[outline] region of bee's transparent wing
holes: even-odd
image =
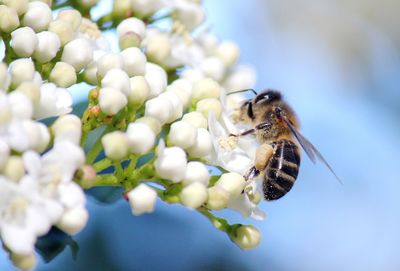
[[[331,167],[326,160],[314,145],[307,139],[294,127],[286,116],[281,116],[284,121],[288,126],[295,137],[299,143],[313,163],[317,163],[317,159],[321,161],[331,172],[342,185],[342,182]]]

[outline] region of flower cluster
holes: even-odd
[[[237,224],[233,225],[215,215],[215,211],[227,208],[237,211],[244,216],[262,220],[266,215],[256,207],[262,198],[255,183],[248,183],[243,176],[251,167],[254,160],[252,143],[245,139],[228,136],[239,131],[232,120],[242,97],[238,95],[226,96],[227,92],[249,88],[254,84],[255,74],[250,67],[238,64],[239,47],[231,41],[221,41],[207,30],[199,29],[206,16],[199,0],[115,0],[111,11],[96,19],[91,18],[91,10],[95,8],[98,1],[50,1],[2,0],[0,7],[0,34],[6,52],[0,67],[0,239],[15,265],[24,271],[33,268],[36,262],[34,247],[37,237],[45,235],[53,225],[73,236],[86,225],[88,217],[83,190],[98,186],[123,186],[134,215],[153,212],[158,198],[165,202],[181,204],[202,214],[210,220],[216,228],[227,233],[230,239],[243,249],[253,248],[259,243],[260,234],[253,226]],[[91,86],[88,96],[88,105],[82,117],[72,114],[72,97],[67,88],[83,82]],[[102,31],[113,29],[115,39],[106,39]],[[113,41],[121,48],[117,52],[110,49]]]

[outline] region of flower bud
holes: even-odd
[[[144,38],[146,32],[146,28],[144,23],[142,20],[132,17],[124,20],[118,25],[116,31],[117,29],[118,36],[121,37],[129,33],[133,33],[137,35],[139,37],[140,41]]]
[[[123,50],[120,54],[122,58],[123,62],[123,68],[127,73],[129,77],[141,75],[141,76],[145,75],[145,71],[146,65],[147,62],[146,57],[142,51],[138,48],[134,47],[130,47]]]
[[[202,79],[205,77],[202,71],[198,69],[196,69],[190,68],[192,69],[187,69],[182,72],[181,78],[189,81],[193,83],[197,82],[197,81]]]
[[[139,184],[137,187],[127,193],[127,195],[132,211],[133,215],[140,215],[146,213],[151,213],[154,211],[157,197],[157,195],[156,191],[145,184]]]
[[[210,177],[210,174],[207,168],[203,163],[196,161],[190,161],[187,165],[185,176],[182,182],[183,185],[186,186],[192,183],[198,182],[204,184],[202,185],[208,186],[209,181]]]
[[[49,76],[49,81],[52,82],[61,87],[67,88],[71,86],[76,83],[77,79],[76,73],[74,67],[67,63],[63,62],[57,62],[55,66],[53,68]]]
[[[70,235],[74,235],[78,233],[83,229],[87,222],[88,218],[88,214],[87,210],[83,207],[82,206],[78,206],[68,210],[64,213],[59,221],[58,220],[57,227],[60,229]]]
[[[153,63],[147,62],[146,67],[145,77],[150,86],[150,97],[154,97],[158,95],[165,90],[165,89],[167,85],[167,75],[165,70],[158,65],[157,65]]]
[[[174,92],[168,91],[160,94],[158,97],[164,99],[164,98],[170,101],[172,105],[172,111],[170,117],[167,121],[169,123],[170,123],[182,117],[183,107],[182,101],[181,100],[178,95],[177,96]]]
[[[36,266],[37,265],[37,261],[36,257],[34,253],[30,254],[21,254],[11,253],[11,260],[14,266],[23,271],[33,270]]]
[[[62,141],[68,141],[76,145],[79,145],[81,137],[82,126],[81,119],[75,115],[71,114],[63,116],[62,116],[57,119],[51,127],[51,129],[55,137],[54,142],[55,140],[55,143]]]
[[[143,104],[147,99],[149,95],[150,91],[150,87],[146,79],[142,76],[135,76],[130,78],[130,93],[128,99],[130,104],[139,106]]]
[[[220,82],[223,78],[225,74],[225,67],[223,63],[219,58],[215,57],[208,57],[202,62],[201,67],[202,72],[203,70],[204,75],[210,77],[215,80]]]
[[[29,120],[24,120],[18,128],[21,129],[24,134],[26,138],[25,144],[21,144],[21,139],[18,139],[18,134],[10,140],[10,144],[12,148],[16,150],[23,151],[30,149],[34,150],[38,152],[43,152],[47,147],[50,141],[50,135],[47,128],[44,124],[37,122]],[[20,131],[14,131],[14,133],[20,133]]]
[[[228,172],[230,173],[226,173],[222,174],[218,181],[217,180],[216,185],[218,185],[230,193],[231,196],[237,196],[241,194],[245,186],[246,182],[243,176],[237,173],[233,172]]]
[[[173,114],[173,108],[172,104],[168,99],[159,97],[156,97],[145,102],[145,116],[148,116],[153,117],[157,119],[162,123],[160,124],[165,124],[171,117]]]
[[[97,75],[101,80],[105,76],[107,72],[114,68],[118,69],[122,69],[123,65],[123,60],[120,54],[110,52],[101,56],[97,61]]]
[[[8,145],[5,141],[1,140],[0,141],[0,172],[2,171],[6,164],[9,158],[10,153],[10,149]]]
[[[64,88],[57,88],[56,84],[50,83],[45,83],[40,88],[40,99],[39,103],[35,105],[34,118],[39,119],[57,116],[66,114],[72,111],[72,97],[70,93]]]
[[[2,0],[3,3],[10,8],[14,8],[19,16],[23,15],[27,10],[28,8],[28,0]]]
[[[185,175],[186,171],[187,161],[185,152],[181,148],[177,147],[173,147],[165,148],[164,145],[164,141],[160,141],[157,152],[157,158],[155,164],[156,174],[163,179],[170,180],[175,183],[182,181]]]
[[[18,181],[25,175],[25,170],[23,160],[20,156],[18,156],[12,155],[14,156],[10,156],[6,163],[4,168],[3,173],[6,177],[12,180],[17,182]]]
[[[11,7],[11,8],[4,5],[0,5],[0,30],[7,33],[11,32],[17,28],[20,24],[19,19],[17,12],[14,8]]]
[[[213,112],[216,118],[218,119],[220,116],[222,112],[222,108],[221,104],[219,100],[214,98],[207,98],[199,101],[196,105],[196,110],[204,115],[204,117],[208,118],[209,113],[212,112]]]
[[[211,154],[212,148],[212,142],[210,134],[208,130],[204,128],[198,128],[197,131],[197,137],[195,143],[191,147],[187,149],[189,156],[195,158],[201,158]]]
[[[194,127],[189,123],[182,121],[176,121],[170,126],[170,130],[168,136],[168,141],[173,145],[180,147],[184,149],[191,147],[195,143],[197,136],[197,129]]]
[[[136,120],[136,123],[143,123],[147,125],[152,129],[155,134],[156,135],[157,135],[161,132],[162,126],[159,120],[153,117],[147,116],[140,118]]]
[[[144,154],[150,151],[153,147],[155,143],[156,135],[152,129],[145,123],[137,122],[128,124],[127,135],[129,147],[129,151],[135,154]]]
[[[113,4],[112,13],[114,16],[119,17],[127,17],[127,15],[131,14],[132,10],[131,5],[131,0],[115,0]]]
[[[22,21],[23,25],[31,27],[35,32],[39,32],[42,31],[47,30],[48,27],[52,19],[52,12],[49,6],[44,3],[39,1],[34,1],[36,2],[31,2],[28,4],[28,8],[24,16]]]
[[[181,2],[176,11],[176,14],[177,20],[184,24],[185,26],[188,30],[192,30],[198,26],[204,21],[205,17],[205,13],[203,8],[199,4],[191,3],[188,1],[183,1],[185,2]]]
[[[60,11],[57,17],[58,20],[62,20],[68,22],[72,27],[74,31],[77,31],[82,21],[82,16],[78,10],[72,9],[66,9],[68,10],[64,10]]]
[[[198,208],[202,206],[207,200],[207,189],[205,185],[201,183],[197,182],[190,184],[182,189],[181,193],[179,195],[180,200],[184,206],[191,208]]]
[[[256,77],[255,69],[249,66],[241,65],[240,65],[235,67],[235,69],[231,72],[229,74],[225,80],[224,83],[224,88],[230,91],[234,91],[246,89],[251,88],[255,85]]]
[[[137,34],[133,32],[126,32],[124,35],[120,36],[119,37],[119,46],[121,50],[133,47],[137,47],[141,46],[142,38]]]
[[[217,57],[221,60],[223,64],[227,67],[233,66],[237,61],[239,57],[239,49],[237,45],[233,42],[229,41],[225,41],[221,43],[220,43],[216,51],[216,53]]]
[[[0,89],[7,91],[9,86],[11,82],[11,80],[10,75],[9,75],[7,70],[7,66],[5,63],[1,62],[0,63]]]
[[[60,48],[61,44],[61,42],[57,34],[49,31],[44,31],[37,34],[38,41],[38,45],[32,57],[41,63],[46,63],[50,61],[54,58],[56,57],[57,53]]]
[[[205,78],[200,80],[193,84],[192,95],[192,99],[194,103],[206,98],[218,98],[220,94],[220,87],[218,83],[212,79],[210,78]]]
[[[105,154],[106,156],[112,160],[117,160],[117,161],[121,160],[126,157],[127,157],[128,153],[128,138],[126,134],[120,131],[116,131],[107,134],[102,137],[101,141],[104,148]]]
[[[32,81],[34,77],[35,69],[33,63],[30,59],[24,58],[20,59],[18,59],[12,62],[10,65],[11,82],[13,87],[15,88],[21,84],[23,82],[28,81]]]
[[[12,32],[11,35],[12,39],[11,40],[11,46],[16,54],[20,57],[28,57],[32,55],[38,44],[38,39],[34,31],[29,27],[21,27]]]
[[[237,245],[242,249],[246,250],[249,249],[255,248],[259,244],[261,236],[260,232],[253,226],[251,225],[236,225],[232,227],[235,227],[229,234],[230,239]]]
[[[189,123],[195,127],[198,128],[202,128],[207,129],[207,119],[201,113],[196,111],[192,111],[183,115],[182,121],[188,122]]]
[[[208,189],[208,199],[206,203],[207,208],[208,208],[212,210],[221,210],[227,207],[230,195],[228,191],[217,185],[214,186],[209,188]]]
[[[116,68],[112,68],[114,69],[109,70],[104,77],[101,82],[101,83],[103,87],[108,87],[116,89],[120,91],[126,96],[128,97],[130,94],[131,88],[130,84],[130,80],[127,74],[123,70]]]
[[[33,113],[33,107],[31,102],[27,96],[20,92],[18,92],[14,91],[8,95],[8,99],[11,107],[13,117],[15,118],[24,119],[29,119],[32,117]]]
[[[176,85],[170,85],[166,87],[166,92],[172,92],[176,95],[178,96],[182,103],[183,108],[188,108],[190,105],[190,95],[187,91]]]
[[[117,113],[124,107],[127,105],[127,99],[125,95],[120,91],[116,89],[112,88],[102,88],[101,90],[100,88],[99,101],[99,105],[102,111],[107,114],[111,115],[115,115]]]
[[[78,38],[69,42],[69,43],[65,45],[64,49],[62,54],[61,61],[65,62],[73,66],[77,72],[81,71],[84,68],[92,61],[93,57],[93,51],[91,46],[87,40],[82,38]]]
[[[178,80],[173,81],[171,85],[176,86],[182,89],[186,92],[187,92],[190,97],[192,94],[193,83],[192,82],[188,80],[183,78],[176,79]]]
[[[58,36],[61,43],[61,46],[64,46],[71,41],[72,41],[75,35],[74,30],[71,24],[66,21],[62,20],[56,20],[51,22],[48,29],[49,31],[54,33]]]
[[[160,31],[155,30],[151,29],[154,31],[149,32],[146,39],[146,55],[149,61],[157,63],[163,63],[163,62],[169,55],[171,51],[171,45],[167,35],[160,32]]]
[[[160,0],[133,0],[131,1],[132,5],[132,8],[135,12],[135,16],[139,17],[140,18],[148,17],[157,11],[162,8],[163,4]]]
[[[13,117],[12,108],[10,104],[9,100],[6,94],[0,92],[0,127],[4,125],[5,126],[12,118]]]

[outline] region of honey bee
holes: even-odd
[[[267,201],[279,199],[290,191],[298,175],[301,158],[300,157],[300,146],[314,164],[318,159],[327,166],[340,183],[341,182],[330,166],[321,154],[299,131],[299,122],[292,108],[284,101],[280,92],[268,89],[259,94],[252,89],[248,89],[256,95],[253,99],[247,100],[240,106],[239,113],[239,121],[251,126],[252,128],[237,135],[230,135],[237,137],[251,134],[255,135],[260,145],[257,150],[254,165],[245,176],[246,180],[250,180],[263,173],[263,182],[262,186],[264,197]],[[242,90],[229,93],[231,94],[249,90]]]

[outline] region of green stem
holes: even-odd
[[[98,175],[93,183],[91,183],[90,187],[83,187],[86,189],[97,186],[122,186],[122,185],[117,177],[113,174],[105,174],[101,175]]]
[[[103,159],[95,163],[93,166],[96,171],[96,172],[100,172],[105,169],[111,166],[112,165],[112,161],[110,159],[106,158]]]
[[[120,161],[117,161],[113,162],[113,163],[115,170],[115,172],[116,176],[120,179],[124,179],[124,171],[123,169]]]
[[[4,61],[7,65],[11,63],[13,58],[14,53],[12,49],[10,44],[11,36],[9,33],[1,33],[3,41],[5,45],[5,54]]]
[[[224,219],[216,217],[209,211],[205,208],[202,207],[197,209],[199,213],[200,213],[209,219],[210,221],[214,226],[217,229],[224,232],[229,232],[232,226]]]
[[[101,139],[103,135],[108,133],[112,131],[115,128],[111,125],[109,125],[105,130],[99,137],[94,144],[89,152],[87,153],[86,158],[86,162],[89,164],[93,164],[93,163],[96,159],[100,153],[102,149],[102,144]]]
[[[125,169],[124,172],[126,176],[130,174],[129,173],[134,171],[135,170],[138,159],[138,157],[133,155],[131,156],[131,160],[129,164]]]

